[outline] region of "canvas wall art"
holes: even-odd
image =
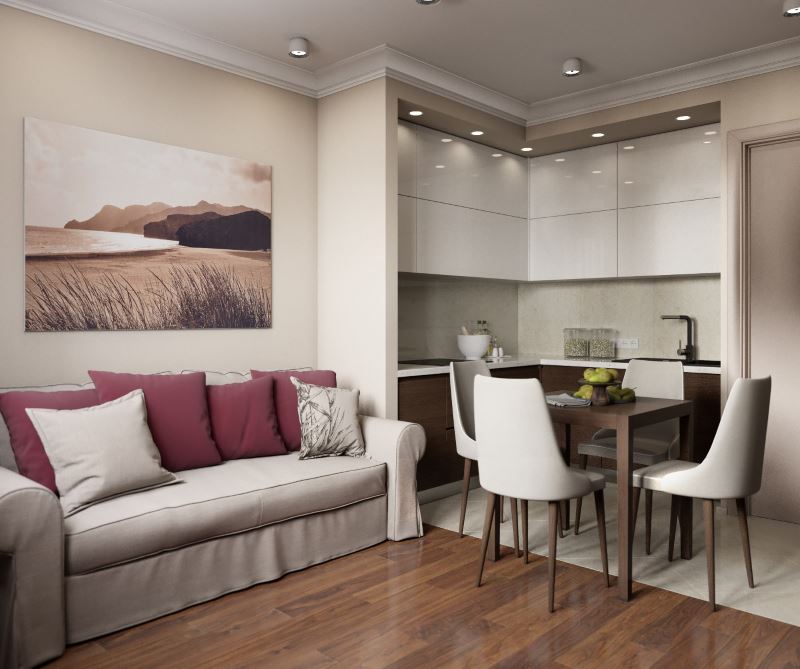
[[[147,330],[226,328],[270,328],[272,320],[272,167],[235,158],[27,117],[24,128],[25,167],[24,171],[25,267],[26,279],[25,326],[27,331]]]

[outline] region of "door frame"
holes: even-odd
[[[754,148],[800,140],[800,119],[786,121],[730,131],[727,136],[727,237],[729,241],[726,262],[728,273],[727,314],[727,342],[726,365],[724,369],[722,397],[726,398],[735,379],[739,377],[751,377],[751,262],[750,254],[752,229],[751,220],[750,181],[751,170],[750,165],[751,153]]]

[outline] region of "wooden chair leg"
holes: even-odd
[[[579,528],[581,516],[582,506],[582,499],[580,496],[576,501],[576,507],[574,525],[574,534],[577,536],[579,533]],[[586,470],[588,467],[588,455],[580,455],[580,465],[581,469]]]
[[[548,525],[548,536],[549,540],[548,561],[549,582],[548,593],[548,607],[551,614],[554,610],[555,575],[556,559],[556,551],[558,534],[557,527],[560,521],[559,502],[548,502],[548,509],[549,520]]]
[[[632,506],[632,517],[630,523],[630,533],[633,538],[635,535],[636,524],[638,513],[639,504],[641,492],[641,488],[637,487],[633,487]]]
[[[754,583],[752,567],[750,545],[746,503],[744,498],[739,498],[736,501],[742,545],[743,549],[748,582],[749,588],[754,588]]]
[[[464,458],[464,468],[462,486],[461,504],[459,526],[459,536],[463,538],[463,531],[467,506],[471,474],[472,460],[468,458]]]
[[[645,513],[646,517],[645,520],[646,525],[645,532],[645,546],[647,555],[651,555],[651,541],[652,517],[653,491],[649,489],[645,489]]]
[[[557,522],[558,530],[558,534],[559,538],[565,538],[565,532],[564,528],[565,522],[564,501],[558,503],[559,512]],[[565,503],[569,503],[568,499]]]
[[[522,538],[523,548],[522,546],[524,563],[528,565],[529,559],[529,542],[528,544],[529,537],[528,532],[529,528],[528,515],[528,500],[521,500],[522,522]]]
[[[605,507],[604,502],[604,493],[602,489],[594,492],[594,497],[599,536],[600,547],[603,570],[607,587],[610,587],[610,582],[608,570],[608,559],[606,535]]]
[[[519,544],[518,510],[517,500],[514,498],[508,498],[511,506],[511,514],[513,538],[513,542],[515,557],[520,557]]]
[[[480,562],[476,582],[476,587],[480,587],[484,566],[486,558],[488,547],[494,516],[497,511],[497,507],[498,497],[493,493],[487,493],[487,500],[482,538]]]
[[[675,539],[680,507],[680,498],[675,495],[671,495],[670,521],[669,528],[668,553],[668,561],[672,561],[674,548]]]
[[[713,500],[703,499],[703,510],[705,530],[705,543],[707,563],[709,602],[712,611],[715,611],[715,566],[714,508],[714,504]]]

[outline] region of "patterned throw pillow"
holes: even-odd
[[[358,419],[358,409],[359,391],[319,386],[303,382],[294,376],[290,378],[297,391],[298,401],[298,411],[301,429],[301,444],[299,460],[333,456],[364,456],[365,446]]]

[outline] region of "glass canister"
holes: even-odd
[[[613,329],[605,328],[594,328],[590,330],[589,341],[589,354],[592,359],[613,359],[615,355],[615,342],[614,338],[615,332]]]
[[[580,328],[565,328],[563,331],[564,345],[564,358],[587,358],[589,354],[589,339],[587,330]]]

